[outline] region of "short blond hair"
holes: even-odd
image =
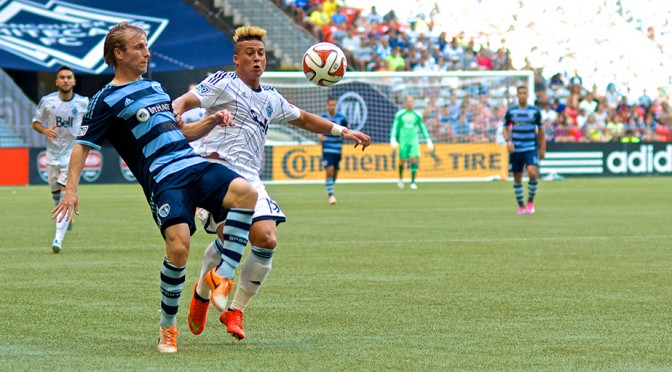
[[[252,26],[241,26],[236,29],[233,38],[234,44],[234,54],[237,54],[242,46],[243,41],[256,40],[263,42],[263,38],[267,32],[266,30],[258,27]]]
[[[110,29],[105,39],[104,46],[104,61],[112,68],[116,67],[116,60],[114,56],[114,49],[125,49],[129,34],[141,34],[146,35],[145,31],[139,27],[126,22],[121,22]]]

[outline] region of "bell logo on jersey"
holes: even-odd
[[[0,37],[8,40],[0,44],[0,49],[45,67],[50,67],[61,64],[66,64],[83,72],[97,74],[109,68],[103,59],[102,46],[109,29],[118,22],[125,21],[140,25],[147,32],[148,48],[154,43],[168,25],[169,20],[127,13],[113,12],[87,7],[64,1],[49,1],[40,3],[26,0],[14,0],[12,1],[0,1]]]
[[[56,117],[56,127],[72,127],[74,118],[72,117],[68,117],[68,118],[64,120],[64,119],[60,117]]]

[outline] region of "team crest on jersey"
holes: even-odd
[[[167,217],[170,213],[170,205],[166,203],[159,208],[158,212],[158,216],[162,217],[163,218]]]
[[[27,0],[14,0],[12,1],[0,1],[0,49],[42,66],[47,67],[65,64],[87,73],[99,74],[108,68],[103,59],[103,46],[108,30],[118,22],[125,21],[141,26],[147,34],[148,46],[150,48],[168,25],[170,20],[152,17],[146,17],[129,13],[112,12],[83,6],[60,0],[54,0],[41,3]]]
[[[269,103],[266,108],[266,112],[268,117],[271,117],[273,113],[273,109],[270,103]]]
[[[153,83],[151,86],[156,92],[160,94],[164,94],[165,93],[163,89],[159,83]]]
[[[196,88],[198,92],[200,95],[204,95],[208,93],[209,92],[209,88],[206,86],[202,84],[198,84]]]

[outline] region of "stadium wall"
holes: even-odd
[[[547,157],[541,161],[540,173],[544,175],[555,173],[566,177],[659,176],[672,176],[672,143],[652,143],[560,144],[550,143],[547,147]],[[419,181],[487,180],[506,179],[508,175],[508,155],[504,147],[494,144],[435,144],[435,152],[430,152],[423,144]],[[324,174],[321,162],[321,147],[317,145],[302,145],[298,146],[269,146],[265,147],[262,177],[267,182],[296,182],[313,183],[323,182]],[[386,144],[375,144],[363,151],[347,146],[344,151],[339,180],[346,182],[385,182],[397,179],[397,157]],[[46,174],[45,153],[43,148],[0,148],[0,156],[8,167],[0,176],[0,186],[47,185]],[[113,148],[105,146],[99,151],[91,149],[81,179],[81,184],[110,183],[136,183],[135,178]]]

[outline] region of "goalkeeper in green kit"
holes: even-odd
[[[399,166],[399,188],[404,188],[403,177],[403,173],[405,165],[408,161],[411,172],[411,180],[410,189],[417,189],[415,182],[418,166],[418,162],[420,154],[420,147],[419,143],[418,130],[422,132],[423,137],[426,139],[429,150],[433,152],[434,146],[428,132],[423,123],[422,116],[414,111],[415,103],[414,97],[409,95],[405,97],[404,104],[406,108],[396,112],[392,128],[390,142],[393,150],[398,148]]]

